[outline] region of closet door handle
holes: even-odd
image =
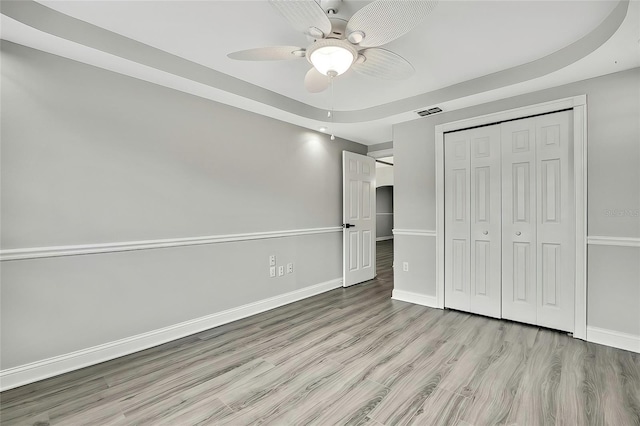
[[[516,236],[520,236],[521,234],[520,230],[519,232],[518,230],[515,234]]]
[[[488,235],[488,231],[486,229],[484,232],[483,230],[483,235]]]

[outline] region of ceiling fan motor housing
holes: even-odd
[[[326,38],[331,39],[344,39],[346,30],[347,22],[346,20],[340,18],[329,16],[329,19],[331,23],[332,27],[331,33],[326,36]]]

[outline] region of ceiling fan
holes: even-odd
[[[305,58],[314,66],[307,72],[304,81],[305,88],[312,93],[322,92],[329,87],[330,80],[351,68],[358,73],[383,79],[398,80],[407,78],[414,73],[414,68],[407,60],[388,50],[379,47],[400,37],[416,27],[437,5],[438,0],[375,0],[354,13],[348,21],[337,16],[337,8],[342,0],[323,1],[326,10],[315,0],[269,0],[270,4],[297,30],[306,34],[311,43],[308,47],[286,46],[263,47],[230,53],[227,57],[237,60],[260,61]]]

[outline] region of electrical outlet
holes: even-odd
[[[276,268],[275,266],[271,266],[269,270],[270,276],[271,278],[276,277]]]
[[[404,272],[408,272],[409,270],[409,263],[407,262],[403,262],[403,270]]]
[[[284,274],[284,266],[279,266],[278,269],[278,274],[279,276],[283,276]]]
[[[287,272],[288,274],[293,273],[293,263],[288,263],[287,266]]]
[[[276,266],[276,256],[274,255],[270,255],[269,258],[269,266]]]

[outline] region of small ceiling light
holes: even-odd
[[[333,134],[330,136],[330,140],[333,140],[331,141],[335,140],[335,136]]]
[[[355,31],[350,33],[347,37],[348,41],[354,44],[359,44],[364,39],[365,35],[365,33],[361,31]]]
[[[349,43],[343,40],[329,39],[324,39],[312,44],[307,51],[307,57],[313,65],[321,74],[329,76],[329,75],[336,76],[341,74],[349,69],[358,55],[357,50]]]
[[[326,132],[327,128],[325,127],[320,127],[319,130],[321,132]]]

